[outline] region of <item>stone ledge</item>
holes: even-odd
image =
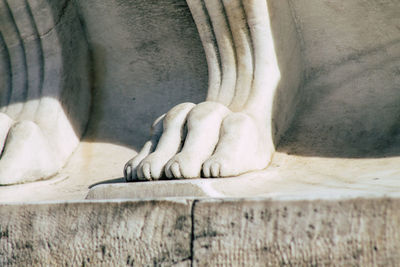
[[[18,204],[0,205],[0,266],[70,265],[117,266],[127,265],[142,266],[156,265],[161,266],[217,266],[314,266],[318,265],[353,266],[396,266],[400,264],[400,198],[373,198],[367,199],[278,201],[264,198],[230,199],[219,199],[205,198],[193,200],[182,198],[161,200],[92,201],[57,203]]]
[[[324,177],[320,179],[310,178],[306,175],[296,179],[294,175],[287,176],[274,174],[271,170],[249,173],[240,177],[216,179],[192,179],[176,180],[154,181],[127,183],[122,180],[118,183],[105,183],[92,186],[87,194],[86,199],[132,199],[155,198],[178,197],[209,197],[213,198],[226,197],[238,197],[242,198],[255,197],[259,197],[270,198],[276,200],[316,200],[320,199],[333,200],[341,200],[351,198],[355,198],[400,197],[400,187],[397,176],[383,179],[361,179],[356,183],[347,180],[335,178]]]
[[[91,200],[98,199],[130,199],[153,198],[180,197],[221,197],[224,195],[211,188],[212,183],[216,180],[222,180],[220,179],[194,179],[192,180],[180,180],[158,181],[145,182],[125,183],[127,182],[119,183],[101,184],[92,187],[85,198]]]

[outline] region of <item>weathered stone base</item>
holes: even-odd
[[[192,200],[175,198],[159,200],[103,201],[90,201],[59,203],[15,204],[0,205],[0,266],[191,266],[393,266],[400,266],[400,198],[386,198],[335,200],[279,201],[261,198],[253,199],[200,199]]]
[[[5,205],[0,206],[0,266],[114,266],[171,265],[190,266],[191,212],[191,201],[179,200],[169,200],[167,201],[94,202],[80,202],[37,204]]]

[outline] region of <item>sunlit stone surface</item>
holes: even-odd
[[[159,1],[51,0],[1,0],[0,6],[0,185],[0,222],[0,265],[173,265],[182,266],[227,265],[270,266],[283,265],[370,265],[399,266],[400,234],[399,230],[400,154],[400,7],[397,1],[376,1],[350,0],[343,2],[311,0],[242,0],[163,0]],[[128,180],[159,180],[127,183],[122,171],[125,163],[139,153],[126,170]],[[201,176],[217,178],[164,181],[165,178],[197,178]],[[149,129],[155,120],[155,134],[148,144]]]

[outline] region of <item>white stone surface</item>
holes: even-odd
[[[387,188],[397,188],[399,146],[397,129],[398,109],[398,44],[398,4],[392,1],[365,5],[359,0],[350,0],[344,3],[312,1],[268,1],[273,39],[281,78],[274,100],[272,129],[274,142],[278,152],[270,165],[272,171],[263,176],[277,177],[277,181],[293,181],[294,185],[298,176],[303,184],[321,184],[320,190],[331,179],[342,182],[343,187],[355,188],[358,182],[363,183],[382,175],[387,178],[373,181],[387,181]],[[71,3],[76,4],[90,49],[93,63],[93,100],[91,118],[86,135],[67,165],[51,181],[0,188],[1,201],[21,201],[53,199],[84,199],[89,186],[102,181],[121,178],[121,169],[124,162],[137,153],[144,142],[151,122],[177,104],[190,101],[197,103],[206,97],[207,61],[190,10],[184,1],[168,0],[156,3],[144,1],[122,1],[120,6],[113,1],[82,1],[27,1],[31,3],[41,3],[38,21],[49,42],[42,40],[50,48],[58,35],[52,30],[52,19],[62,16],[68,23],[69,14],[74,12]],[[259,194],[277,192],[286,186],[284,182],[275,187],[273,178],[266,184],[258,183]],[[76,22],[64,25],[60,19],[59,28],[82,29]],[[0,71],[2,86],[8,82],[9,72]],[[3,140],[10,122],[6,118],[1,134]],[[51,17],[46,12],[47,2],[55,12]],[[27,9],[21,9],[19,15],[22,24]],[[296,92],[296,81],[302,81],[302,87]],[[5,61],[1,60],[1,69],[6,71]],[[20,54],[17,45],[11,53]],[[1,90],[2,109],[5,91]],[[11,2],[11,10],[20,2]],[[28,66],[33,75],[37,70]],[[43,117],[47,120],[51,111]],[[1,49],[2,59],[6,53]]]
[[[274,199],[338,199],[342,197],[371,197],[398,196],[400,189],[400,171],[398,167],[400,163],[400,157],[376,159],[337,159],[310,157],[289,156],[283,153],[276,153],[269,168],[263,171],[246,174],[236,178],[210,179],[191,179],[180,181],[160,181],[154,182],[156,186],[151,186],[150,182],[126,183],[119,167],[135,152],[125,147],[101,143],[82,142],[66,167],[59,174],[48,180],[18,185],[0,187],[0,203],[41,201],[70,200],[81,200],[85,199],[90,189],[96,190],[96,184],[105,189],[100,191],[96,198],[140,198],[186,196],[206,196],[219,197],[223,196],[232,197],[248,197],[259,196],[270,197]],[[182,184],[177,188],[173,185]],[[136,188],[144,190],[138,192]],[[153,189],[160,187],[159,191]]]
[[[397,167],[400,163],[400,158],[346,160],[346,159],[304,158],[294,156],[290,157],[286,155],[277,153],[270,167],[264,171],[254,172],[237,177],[220,179],[193,179],[182,181],[164,181],[148,182],[103,184],[92,187],[88,194],[87,199],[149,198],[170,197],[246,197],[268,197],[274,200],[310,200],[327,199],[336,200],[361,197],[365,198],[390,197],[400,197],[400,171]]]

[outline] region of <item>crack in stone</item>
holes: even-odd
[[[193,266],[194,256],[194,250],[195,230],[195,220],[194,211],[196,203],[200,200],[194,199],[191,205],[191,228],[190,245],[190,256],[189,254],[190,265],[191,267]]]
[[[53,27],[52,27],[48,30],[42,34],[39,34],[40,39],[41,38],[44,37],[54,30],[61,22],[67,12],[67,10],[71,4],[72,0],[66,0],[61,8],[61,9],[55,22]]]
[[[72,4],[71,5],[72,0],[66,0],[58,13],[58,15],[54,24],[54,25],[43,33],[41,33],[38,31],[37,35],[35,34],[27,36],[23,38],[23,41],[30,41],[35,40],[38,38],[43,38],[50,34],[53,30],[59,26],[66,14],[68,9]],[[33,27],[37,27],[36,23]],[[30,9],[29,12],[32,12]],[[32,18],[34,17],[32,14]],[[12,47],[16,45],[11,46]]]

